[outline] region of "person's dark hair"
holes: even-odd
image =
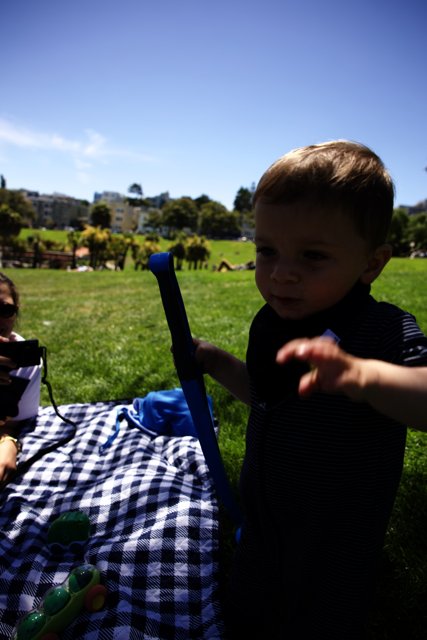
[[[318,203],[322,208],[331,207],[351,216],[360,235],[373,246],[378,246],[386,241],[393,212],[394,192],[393,182],[381,159],[370,149],[362,144],[344,140],[338,140],[296,149],[279,158],[261,177],[253,197],[254,207],[259,200],[267,204],[283,203],[288,204],[302,200]]]
[[[7,286],[14,303],[19,310],[19,294],[17,289],[16,286],[11,279],[2,272],[0,272],[0,284],[3,284]]]

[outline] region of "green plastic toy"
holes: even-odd
[[[90,535],[90,522],[88,516],[84,513],[80,511],[68,511],[63,513],[51,523],[48,531],[47,542],[52,553],[61,553],[67,550],[77,553],[82,550]]]
[[[62,585],[55,586],[48,590],[38,608],[31,611],[22,618],[18,624],[12,637],[13,640],[59,640],[59,635],[79,614],[83,608],[91,612],[98,611],[103,608],[107,593],[106,587],[100,583],[100,573],[94,565],[83,564],[73,570]]]

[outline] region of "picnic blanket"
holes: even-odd
[[[98,451],[115,429],[117,412],[125,405],[108,402],[102,403],[68,405],[59,407],[60,413],[77,424],[76,436],[66,444],[36,461],[25,474],[6,486],[0,494],[0,639],[10,638],[16,624],[21,617],[38,605],[49,588],[62,583],[73,568],[84,562],[97,565],[109,593],[103,610],[93,613],[83,611],[61,635],[64,640],[116,640],[221,638],[223,632],[218,592],[218,509],[211,480],[197,439],[191,436],[173,437],[144,432],[125,422],[103,455]],[[79,557],[68,548],[60,556],[53,554],[47,543],[48,528],[54,519],[69,509],[87,513],[91,527],[91,534]],[[40,409],[37,418],[23,428],[21,461],[65,436],[72,427],[56,416],[51,407]]]

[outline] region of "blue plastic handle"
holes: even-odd
[[[152,273],[156,276],[167,321],[171,335],[176,369],[199,439],[201,447],[213,480],[218,495],[236,524],[240,525],[242,519],[240,510],[235,500],[225,472],[215,432],[214,421],[207,398],[203,375],[194,357],[195,349],[182,297],[174,269],[173,257],[170,252],[152,254],[149,260],[149,267]]]

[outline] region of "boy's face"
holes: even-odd
[[[358,234],[351,219],[337,210],[329,210],[304,201],[291,204],[266,204],[258,201],[255,208],[256,284],[265,301],[284,319],[302,319],[329,308],[338,302],[348,293],[358,280],[369,284],[375,277],[369,267],[373,252],[369,251],[367,242]]]

